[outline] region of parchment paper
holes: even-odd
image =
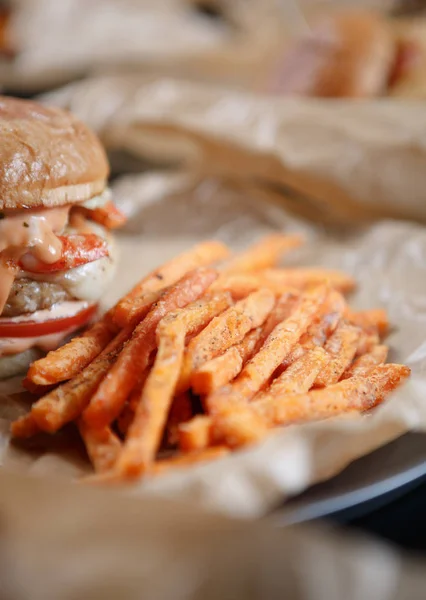
[[[308,264],[342,268],[355,276],[360,286],[350,301],[358,308],[382,306],[388,310],[394,329],[388,341],[392,349],[390,360],[408,363],[414,371],[410,381],[370,416],[340,418],[280,430],[263,443],[212,464],[180,471],[130,487],[128,493],[146,496],[170,496],[241,516],[260,515],[291,495],[342,470],[348,463],[412,429],[422,430],[426,423],[426,341],[426,229],[421,225],[399,221],[384,221],[355,227],[348,214],[364,215],[372,204],[380,210],[423,214],[426,164],[423,136],[426,126],[426,111],[419,105],[404,111],[390,103],[342,104],[277,102],[262,98],[169,80],[126,86],[124,78],[116,81],[109,78],[96,81],[84,91],[76,85],[51,98],[70,107],[98,130],[111,153],[124,149],[135,158],[156,161],[157,170],[124,175],[115,180],[112,187],[118,204],[132,217],[118,237],[121,254],[117,277],[104,304],[111,304],[149,269],[201,239],[217,236],[238,249],[270,230],[304,231],[308,238],[307,246],[290,257],[289,264]],[[26,399],[10,396],[3,401],[3,462],[6,467],[69,478],[88,469],[83,450],[71,430],[52,439],[30,442],[29,449],[8,444],[8,420],[23,410]],[[296,209],[306,201],[302,195],[280,205],[276,202],[287,196],[268,192],[276,186],[298,181],[316,191],[313,181],[321,181],[328,214],[338,216],[345,226],[330,228],[291,216],[287,207]],[[307,214],[320,215],[320,208],[305,204]],[[350,198],[356,210],[346,211],[345,198]],[[116,92],[106,95],[105,84]],[[259,176],[263,186],[253,184]]]

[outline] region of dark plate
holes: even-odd
[[[426,435],[410,433],[349,465],[343,472],[331,480],[317,485],[287,502],[276,513],[279,522],[284,525],[303,522],[333,515],[343,521],[359,517],[393,500],[426,479]]]

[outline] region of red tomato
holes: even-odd
[[[67,330],[73,328],[77,329],[87,323],[96,312],[97,305],[93,304],[74,315],[67,317],[52,319],[42,322],[38,322],[29,320],[24,322],[14,322],[13,319],[0,319],[0,338],[5,337],[14,337],[18,338],[43,336]]]
[[[62,243],[62,254],[59,260],[50,264],[45,263],[37,259],[32,255],[28,253],[21,258],[20,267],[25,271],[37,273],[46,273],[69,270],[90,262],[97,260],[108,255],[108,249],[106,241],[100,237],[94,234],[86,233],[88,234],[74,234],[66,236],[58,236]]]
[[[121,227],[127,220],[125,216],[112,202],[108,202],[102,207],[92,209],[88,209],[84,207],[79,207],[78,210],[82,210],[84,215],[89,219],[94,221],[109,229],[115,229]]]

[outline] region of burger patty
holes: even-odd
[[[57,283],[38,281],[25,278],[15,279],[3,311],[0,317],[13,317],[28,313],[51,308],[56,303],[75,299],[62,286]]]

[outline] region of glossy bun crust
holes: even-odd
[[[59,206],[86,200],[103,191],[109,172],[108,161],[104,150],[97,136],[86,126],[70,113],[59,108],[47,107],[31,101],[0,96],[0,210]]]

